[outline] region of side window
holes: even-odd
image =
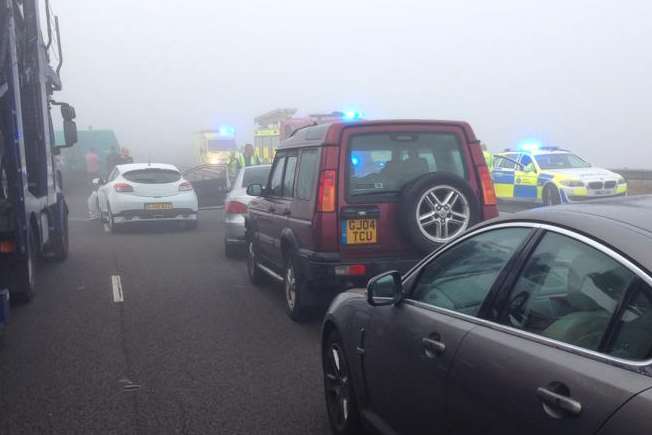
[[[546,234],[531,256],[516,283],[509,298],[507,310],[502,321],[517,328],[570,344],[593,350],[597,350],[607,329],[609,322],[620,301],[632,282],[634,274],[610,257],[600,251],[581,242],[562,235],[550,232]]]
[[[287,157],[286,165],[283,184],[283,196],[289,198],[294,197],[294,185],[295,175],[298,157],[295,155]]]
[[[300,161],[295,193],[297,198],[304,200],[311,200],[314,194],[317,185],[315,185],[317,177],[319,158],[319,151],[316,149],[310,149],[302,152]]]
[[[428,264],[422,271],[416,283],[411,298],[431,305],[452,310],[470,315],[477,315],[482,304],[491,288],[501,271],[530,233],[530,228],[505,228],[482,233],[464,241],[446,251]]]
[[[498,154],[495,158],[495,169],[514,169],[516,165],[514,161],[518,159],[518,155],[510,154],[504,155],[504,158]]]
[[[115,180],[119,174],[119,173],[117,169],[118,168],[114,168],[112,172],[109,175],[107,179],[109,182]]]
[[[533,161],[529,154],[523,154],[520,161],[522,168],[518,168],[527,171],[533,171],[534,169]]]
[[[639,279],[636,289],[629,303],[625,304],[617,326],[615,337],[612,342],[609,348],[609,354],[616,357],[633,360],[644,360],[649,359],[652,355],[652,288],[646,283]]]
[[[285,162],[285,156],[277,156],[270,178],[269,193],[272,196],[281,196],[282,192],[283,182],[282,184],[283,177],[283,173]]]

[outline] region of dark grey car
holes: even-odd
[[[361,425],[371,425],[383,433],[424,434],[645,434],[652,434],[652,198],[648,196],[534,210],[484,223],[426,258],[404,276],[389,272],[371,280],[367,290],[344,292],[331,304],[323,325],[323,365],[328,414],[335,433],[359,433]]]

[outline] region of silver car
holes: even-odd
[[[225,199],[224,206],[224,228],[225,232],[224,245],[225,255],[228,257],[233,257],[240,246],[244,244],[245,238],[245,218],[247,214],[249,202],[254,198],[246,193],[247,186],[253,184],[266,185],[271,165],[256,165],[242,168],[238,173],[233,181],[231,188]]]

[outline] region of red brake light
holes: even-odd
[[[178,190],[181,191],[189,191],[193,190],[193,187],[191,183],[187,181],[183,181],[185,182],[180,183],[178,187]]]
[[[244,204],[238,201],[228,201],[225,205],[225,212],[231,214],[243,214],[247,213],[248,209],[247,205]]]
[[[124,183],[116,183],[112,186],[116,192],[134,192],[133,188],[130,184]]]
[[[334,212],[336,208],[336,170],[323,170],[320,175],[317,202],[317,211],[322,212]]]
[[[484,205],[497,205],[496,196],[494,187],[488,167],[486,165],[478,166],[482,190],[483,195]]]
[[[0,241],[0,253],[7,254],[9,254],[15,252],[16,248],[16,244],[14,240],[3,240],[5,241]]]

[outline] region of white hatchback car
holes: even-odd
[[[174,221],[185,223],[189,228],[196,228],[198,221],[198,200],[191,183],[184,179],[178,169],[171,164],[135,163],[116,166],[105,181],[99,180],[93,180],[98,186],[98,207],[102,219],[108,226],[111,231],[115,231],[120,225],[131,222]]]

